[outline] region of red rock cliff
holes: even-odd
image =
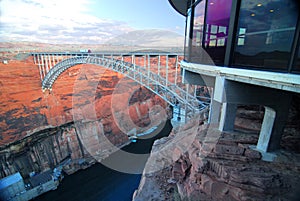
[[[8,64],[0,63],[0,144],[1,148],[0,157],[0,168],[1,178],[19,170],[25,176],[32,171],[42,171],[48,168],[52,168],[69,157],[73,163],[65,167],[66,171],[71,173],[94,162],[91,156],[97,153],[99,157],[107,157],[111,150],[102,143],[103,136],[116,146],[121,146],[128,143],[128,137],[121,131],[116,118],[123,118],[122,126],[126,127],[131,121],[138,126],[143,127],[150,124],[148,110],[155,105],[166,107],[166,103],[161,99],[135,83],[119,74],[94,65],[77,65],[64,72],[56,81],[51,91],[42,92],[38,66],[34,65],[31,56],[22,61],[10,60]],[[126,109],[127,113],[122,112]]]
[[[285,129],[281,143],[281,149],[277,154],[276,159],[272,162],[262,161],[260,153],[249,147],[257,145],[261,112],[241,107],[238,111],[235,124],[236,128],[236,132],[220,132],[214,125],[202,124],[201,119],[195,119],[187,124],[176,129],[173,132],[169,137],[158,140],[154,143],[151,155],[146,165],[140,185],[134,196],[134,201],[151,200],[190,200],[213,201],[272,201],[276,200],[293,201],[299,200],[300,170],[300,152],[299,147],[300,143],[299,110],[299,98],[295,97],[289,118],[289,122]]]

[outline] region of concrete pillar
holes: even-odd
[[[260,132],[259,139],[257,144],[256,149],[262,152],[272,152],[277,150],[280,149],[280,143],[282,136],[283,131],[288,117],[289,109],[291,101],[291,96],[287,94],[287,95],[282,94],[281,97],[277,98],[276,102],[277,104],[271,107],[265,106],[265,112],[261,130]],[[266,159],[269,160],[270,157]]]
[[[221,103],[226,102],[227,102],[226,99],[225,85],[226,81],[224,77],[218,76],[217,76],[215,80],[214,89],[214,100],[215,100]],[[229,89],[227,87],[227,93]]]
[[[276,109],[275,107],[276,115],[272,131],[272,136],[271,134],[270,142],[268,147],[268,151],[274,151],[279,149],[280,147],[280,143],[286,122],[288,118],[289,110],[292,98],[292,96],[286,97],[288,96],[284,96],[283,101],[278,101],[282,104],[277,105]]]
[[[222,103],[218,102],[219,101],[212,100],[210,105],[209,120],[210,123],[213,124],[217,125],[219,123],[220,119],[221,109]]]
[[[275,122],[276,112],[275,110],[269,107],[265,107],[265,112],[261,130],[260,133],[258,142],[256,148],[261,151],[266,152],[268,151],[268,148],[272,133],[274,122]]]
[[[236,104],[228,103],[222,103],[222,105],[220,117],[219,130],[222,131],[233,131],[234,129],[234,125],[236,114],[237,109],[237,105]]]

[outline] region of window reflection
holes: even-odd
[[[203,0],[196,6],[194,11],[193,28],[193,34],[191,47],[190,61],[193,62],[205,64],[211,64],[222,65],[224,64],[224,60],[228,31],[229,22],[231,7],[231,0],[209,0],[205,1]],[[205,9],[207,9],[206,13],[205,17]],[[204,17],[206,19],[204,22]]]
[[[210,59],[209,57],[202,47],[203,39],[203,33],[204,21],[205,9],[206,1],[202,1],[198,4],[197,4],[194,10],[193,23],[193,29],[191,45],[191,55],[190,60],[191,62],[207,64],[213,64]]]
[[[298,13],[296,0],[268,0],[260,1],[262,0],[251,1],[243,0],[241,4],[239,20],[237,31],[238,34],[235,48],[234,63],[235,66],[251,66],[256,68],[260,68],[278,70],[287,70],[287,67],[290,56],[297,18]]]
[[[295,63],[295,65],[293,69],[293,73],[294,72],[300,73],[300,48],[299,46],[298,49],[298,55],[297,59]],[[300,44],[298,45],[300,46]]]
[[[191,47],[190,40],[191,40],[190,35],[190,30],[191,32],[190,27],[191,21],[192,15],[191,17],[192,11],[192,10],[190,7],[187,12],[186,26],[185,39],[184,57],[184,58],[186,61],[190,61],[190,45]]]
[[[223,65],[224,61],[228,31],[230,16],[232,0],[207,0],[207,10],[205,28],[205,41],[204,46],[209,55],[211,56],[216,65]]]

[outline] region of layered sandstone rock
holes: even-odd
[[[153,147],[151,155],[146,165],[142,180],[139,187],[134,196],[134,201],[149,200],[190,200],[213,201],[263,201],[267,200],[271,201],[276,200],[295,201],[299,199],[300,171],[300,153],[298,148],[300,143],[299,126],[289,122],[285,130],[282,141],[282,149],[277,153],[277,158],[272,162],[268,162],[261,160],[261,154],[250,147],[257,145],[258,135],[257,130],[260,126],[261,111],[246,110],[242,106],[238,111],[236,122],[236,127],[238,131],[232,132],[221,132],[212,125],[200,125],[194,121],[178,130],[174,130],[173,134],[162,140],[156,141]],[[244,124],[241,122],[248,122],[249,119],[256,120],[249,124]],[[251,130],[251,125],[257,120],[257,124]],[[167,146],[172,147],[168,151],[164,151]],[[294,107],[291,111],[298,111]],[[291,115],[299,117],[299,113],[295,115]]]

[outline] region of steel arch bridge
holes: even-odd
[[[49,69],[45,75],[42,80],[42,89],[47,91],[47,89],[51,90],[53,85],[56,80],[63,72],[72,67],[79,64],[90,64],[97,65],[122,74],[140,84],[159,96],[173,107],[177,107],[180,105],[186,116],[187,117],[192,116],[197,113],[207,108],[209,104],[209,97],[201,97],[201,102],[199,97],[195,97],[182,88],[176,84],[169,82],[167,78],[165,78],[158,74],[145,67],[139,66],[135,64],[127,62],[111,57],[106,57],[104,56],[100,57],[96,55],[83,54],[79,56],[77,55],[63,60],[59,62]]]

